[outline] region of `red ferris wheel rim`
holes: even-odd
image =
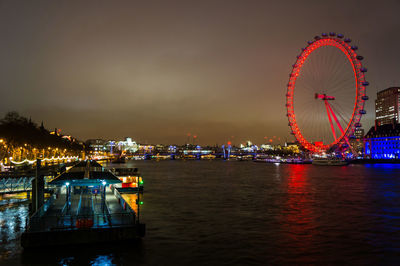
[[[344,143],[354,132],[356,125],[359,125],[362,114],[365,113],[364,108],[366,87],[369,83],[365,81],[365,73],[366,69],[362,67],[361,61],[363,58],[356,53],[357,47],[348,45],[352,41],[349,39],[343,39],[343,35],[339,34],[331,33],[329,34],[322,34],[322,37],[317,36],[314,41],[308,42],[308,46],[302,50],[302,53],[298,56],[291,73],[289,77],[289,81],[287,87],[286,101],[287,115],[292,133],[300,144],[302,146],[308,150],[314,152],[325,151],[331,148],[332,146]],[[300,73],[302,66],[310,54],[317,49],[325,46],[332,46],[337,48],[345,54],[352,66],[354,74],[356,94],[353,111],[350,119],[344,131],[339,138],[328,144],[320,146],[317,146],[306,139],[303,135],[297,124],[293,101],[294,99],[294,93],[296,86],[296,81]]]

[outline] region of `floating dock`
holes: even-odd
[[[30,216],[27,227],[21,238],[21,245],[25,248],[31,248],[45,246],[52,246],[86,244],[132,240],[143,237],[145,233],[145,225],[139,221],[140,196],[141,192],[137,192],[137,205],[135,209],[126,203],[119,191],[113,185],[121,182],[115,175],[95,161],[88,160],[79,163],[53,180],[50,184],[55,185],[53,195],[39,208]]]

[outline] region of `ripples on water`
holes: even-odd
[[[27,205],[23,203],[20,199],[4,199],[0,201],[0,263],[7,261],[13,260],[21,254],[22,248],[18,245],[19,241],[20,234],[25,230],[25,226],[28,210]]]
[[[43,256],[25,252],[19,247],[19,237],[25,226],[26,204],[9,202],[0,206],[1,245],[0,262],[12,262],[16,264],[48,263],[69,264],[129,264],[133,263],[157,265],[174,264],[188,265],[301,264],[398,264],[400,260],[400,165],[352,165],[345,167],[328,167],[308,165],[281,165],[246,162],[204,161],[136,161],[118,167],[139,167],[145,179],[144,204],[142,208],[143,221],[147,224],[147,235],[141,242],[122,245],[107,245],[82,249],[58,249]]]

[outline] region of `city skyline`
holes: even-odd
[[[367,115],[363,117],[362,122],[366,131],[373,125],[375,92],[400,84],[396,79],[400,74],[397,65],[400,56],[397,51],[400,41],[397,31],[400,25],[396,13],[400,6],[399,1],[388,1],[380,5],[373,2],[341,1],[329,4],[310,1],[299,3],[290,1],[269,3],[255,1],[250,3],[205,1],[194,3],[179,1],[153,3],[121,2],[117,5],[105,2],[88,3],[56,2],[9,2],[0,3],[2,40],[0,47],[3,60],[0,64],[2,93],[1,115],[14,110],[38,122],[43,120],[47,128],[61,128],[62,132],[84,140],[93,138],[118,139],[129,136],[139,141],[151,143],[185,143],[188,133],[198,136],[198,144],[224,143],[229,140],[237,143],[250,139],[256,143],[262,143],[265,136],[292,140],[287,122],[285,104],[286,86],[291,67],[301,48],[316,35],[330,31],[340,32],[352,39],[365,59],[363,63],[368,68],[367,79],[371,84],[366,93],[371,98],[366,104]]]

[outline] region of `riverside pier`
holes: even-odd
[[[122,182],[115,175],[95,161],[88,160],[80,162],[54,179],[48,184],[54,186],[54,192],[43,205],[37,208],[33,205],[32,213],[27,224],[26,230],[21,237],[21,245],[25,248],[32,248],[46,246],[53,246],[83,244],[90,244],[130,240],[143,237],[145,233],[145,225],[139,222],[139,204],[136,211],[128,204],[114,185]],[[39,187],[35,187],[33,191],[44,191]],[[139,203],[141,192],[137,191],[137,198]],[[43,196],[37,195],[38,199]]]

